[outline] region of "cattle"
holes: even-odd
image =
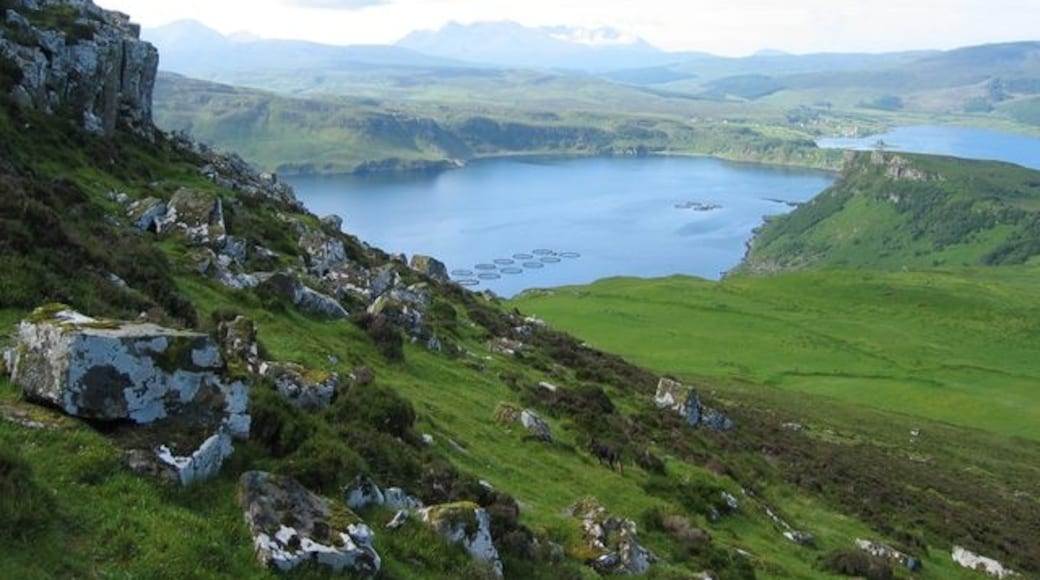
[[[588,444],[588,451],[598,460],[600,464],[607,464],[612,470],[616,469],[623,474],[623,466],[621,454],[615,446],[594,440]]]

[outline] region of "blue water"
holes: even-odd
[[[874,149],[877,142],[882,139],[887,150],[945,155],[972,159],[1001,160],[1040,170],[1040,139],[1024,135],[980,129],[940,126],[909,126],[895,129],[888,133],[862,138],[835,138],[821,139],[817,143],[820,147],[862,150]]]
[[[774,200],[803,203],[828,186],[834,178],[826,173],[728,163],[708,158],[671,158],[503,159],[476,162],[462,170],[427,176],[367,178],[351,176],[291,178],[299,198],[317,215],[338,214],[344,218],[344,230],[388,252],[431,254],[445,262],[450,270],[463,270],[455,278],[480,282],[473,289],[490,289],[506,297],[528,288],[585,283],[609,276],[661,276],[679,273],[714,278],[739,263],[753,229],[761,224],[763,216],[791,211],[791,206]],[[718,207],[706,212],[680,206],[692,202]]]

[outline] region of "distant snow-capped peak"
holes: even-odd
[[[546,33],[556,39],[568,42],[596,47],[617,46],[629,46],[643,43],[644,41],[636,35],[610,27],[589,28],[562,26],[555,26],[542,28]]]

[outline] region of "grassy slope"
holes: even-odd
[[[466,473],[485,479],[522,502],[522,522],[539,534],[563,544],[572,556],[582,555],[576,522],[560,512],[579,497],[593,493],[615,513],[639,520],[643,540],[665,560],[655,567],[656,578],[683,578],[711,566],[733,572],[733,548],[749,550],[759,578],[828,578],[816,567],[819,557],[864,535],[902,542],[901,529],[931,546],[915,549],[927,562],[922,578],[971,578],[948,562],[947,549],[955,534],[968,533],[968,544],[1016,553],[970,528],[916,530],[902,516],[885,527],[850,517],[841,502],[799,488],[760,455],[777,420],[765,399],[720,401],[737,415],[742,428],[732,436],[715,436],[680,426],[676,417],[653,410],[649,383],[637,387],[610,369],[627,369],[622,363],[572,363],[576,346],[565,346],[562,354],[538,345],[523,359],[487,355],[484,330],[459,302],[459,294],[443,293],[460,316],[449,335],[470,353],[457,360],[408,346],[404,363],[384,360],[366,334],[351,323],[314,320],[251,292],[231,292],[197,277],[181,243],[175,239],[158,244],[164,255],[143,254],[137,267],[161,266],[178,297],[187,300],[201,328],[212,330],[212,312],[233,309],[255,319],[268,357],[346,374],[358,363],[374,367],[378,387],[403,395],[417,411],[417,430],[435,435],[433,449],[419,449],[398,439],[378,439],[368,466],[413,491],[421,484],[408,474],[408,458],[417,455],[426,469],[442,457]],[[255,565],[234,492],[236,475],[247,468],[299,472],[309,459],[306,449],[329,450],[341,456],[352,452],[340,439],[371,445],[372,430],[354,417],[344,424],[337,413],[351,413],[375,402],[362,400],[355,408],[338,404],[332,413],[294,416],[285,426],[312,432],[306,442],[293,441],[282,454],[271,450],[267,438],[241,445],[219,480],[187,490],[171,489],[127,472],[112,441],[82,423],[58,419],[20,401],[14,388],[0,379],[0,405],[27,412],[58,429],[34,431],[0,419],[0,461],[24,460],[36,475],[15,484],[34,488],[41,505],[0,505],[0,514],[31,512],[37,518],[33,527],[0,527],[0,577],[269,577]],[[31,184],[59,172],[71,181],[57,196],[75,195],[87,209],[115,211],[105,194],[112,188],[138,196],[168,196],[177,186],[213,187],[200,181],[188,158],[170,158],[162,143],[152,148],[121,134],[120,156],[135,160],[133,168],[99,162],[110,157],[109,143],[40,117],[5,112],[0,128],[33,125],[35,132],[6,132],[4,142]],[[377,545],[386,561],[387,578],[452,578],[464,573],[467,557],[414,526],[394,535],[380,529],[385,513],[365,513],[377,530]],[[88,259],[52,273],[61,275],[53,289],[14,270],[6,277],[0,323],[11,325],[32,308],[31,299],[65,298],[94,312],[120,313],[135,308],[60,282],[105,272],[111,265],[103,255],[88,254]],[[629,461],[623,476],[598,464],[581,449],[581,439],[601,424],[633,426],[633,439],[646,443],[667,462],[668,477],[654,476]],[[719,523],[708,522],[703,502],[723,488],[739,495],[738,485],[749,486],[798,526],[817,535],[817,548],[798,548],[784,541],[752,501]],[[588,422],[531,398],[533,384],[548,379],[566,388],[592,382],[603,384],[620,412]],[[497,425],[491,416],[500,401],[535,404],[553,425],[558,441],[549,446],[524,441],[520,432]],[[233,234],[250,236],[276,249],[283,246],[284,227],[271,229],[276,208],[247,206],[231,192],[224,192]],[[523,578],[593,577],[579,563],[506,556],[506,572]],[[690,544],[649,525],[645,514],[653,508],[682,516],[710,532],[713,542]],[[89,230],[88,210],[65,216],[70,248],[94,244],[92,236],[108,239],[120,228]],[[1028,461],[986,465],[979,485],[997,490],[1029,480],[1015,467]],[[316,483],[334,492],[357,472],[327,456],[319,461]],[[789,450],[815,458],[829,442],[807,437],[790,441]],[[906,444],[889,441],[893,461],[905,466]],[[982,438],[965,443],[969,453],[998,448]],[[3,227],[18,229],[20,213],[3,213]],[[270,414],[272,398],[259,396],[268,387],[257,385],[258,401]],[[892,430],[893,422],[883,419],[874,438]],[[121,256],[122,245],[111,245],[109,255]],[[483,318],[503,315],[487,306]],[[10,293],[21,284],[35,292]],[[272,423],[257,421],[258,434]],[[1033,458],[1031,447],[1018,452]]]
[[[879,273],[860,271],[833,271],[791,274],[764,278],[734,277],[718,283],[680,277],[649,281],[625,279],[606,280],[589,286],[524,295],[515,304],[591,341],[595,346],[624,354],[651,368],[672,370],[686,376],[761,384],[792,391],[816,394],[871,407],[1039,441],[1040,404],[1036,389],[1040,376],[1035,354],[1040,346],[1037,323],[1040,307],[1034,295],[1040,272],[1036,267],[948,272]]]

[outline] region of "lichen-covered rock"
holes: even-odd
[[[326,408],[332,403],[339,385],[339,376],[335,373],[328,373],[309,371],[301,366],[290,363],[269,363],[263,366],[263,374],[272,380],[280,394],[288,401],[298,407],[309,410],[318,410]]]
[[[523,342],[518,341],[503,337],[495,337],[488,341],[487,345],[489,350],[494,353],[509,356],[515,356],[521,353],[525,346]]]
[[[338,301],[327,295],[318,292],[304,285],[300,280],[290,273],[278,273],[266,277],[259,286],[285,298],[302,311],[318,316],[334,319],[343,319],[348,317],[348,313]]]
[[[366,475],[358,475],[353,482],[344,489],[344,499],[347,506],[355,510],[360,510],[370,506],[382,506],[385,500],[382,490],[376,482]]]
[[[146,136],[153,136],[152,111],[152,95],[158,64],[158,52],[151,44],[139,40],[140,27],[131,23],[127,15],[102,9],[88,0],[38,0],[34,2],[21,2],[5,10],[5,25],[0,27],[0,58],[16,71],[11,84],[5,87],[10,97],[20,105],[50,113],[60,109],[75,114],[87,130],[110,135],[122,124]]]
[[[889,545],[864,539],[856,539],[855,544],[857,548],[873,556],[894,562],[912,571],[917,571],[921,569],[922,565],[921,561],[914,557],[899,551]]]
[[[421,255],[413,255],[409,266],[414,270],[438,282],[447,282],[450,280],[447,268],[445,264],[436,259],[429,256]]]
[[[353,482],[344,489],[344,501],[352,509],[360,510],[370,506],[380,506],[398,510],[416,510],[423,507],[422,501],[410,496],[403,489],[396,487],[392,487],[385,490],[381,489],[378,484],[366,475],[358,475]]]
[[[177,481],[186,486],[215,477],[219,472],[224,460],[231,456],[234,450],[230,434],[226,431],[221,431],[206,439],[200,447],[188,456],[177,456],[164,444],[156,449],[157,459],[171,469]]]
[[[370,298],[374,300],[391,289],[401,284],[401,278],[394,264],[387,264],[374,270],[371,274],[371,278],[369,283],[370,293]]]
[[[525,409],[518,412],[513,420],[519,422],[528,432],[530,436],[541,441],[548,442],[552,441],[551,427],[534,411],[530,409]]]
[[[496,574],[501,577],[503,571],[502,564],[491,534],[489,514],[483,509],[470,501],[428,507],[419,512],[423,521],[428,524],[450,543],[460,544],[474,557],[489,563]]]
[[[259,371],[261,362],[256,327],[252,320],[242,316],[237,316],[234,320],[221,322],[218,326],[218,339],[222,353],[229,367],[240,366],[245,370],[255,373]]]
[[[1019,575],[1014,571],[1006,567],[997,560],[979,555],[959,546],[954,546],[951,555],[953,560],[959,565],[965,568],[985,573],[993,577],[1000,579],[1018,577]]]
[[[678,413],[692,426],[699,425],[701,418],[701,401],[696,391],[693,387],[663,376],[659,381],[654,401],[656,406],[661,409],[669,409]]]
[[[600,574],[644,575],[657,558],[638,542],[637,527],[634,521],[610,515],[605,508],[594,498],[588,497],[576,502],[568,511],[574,517],[580,519],[586,542],[589,548],[601,554],[589,564]]]
[[[89,419],[114,421],[127,420],[141,424],[154,422],[191,407],[206,406],[230,418],[245,411],[243,403],[237,399],[245,397],[244,388],[226,384],[222,377],[224,365],[218,347],[207,335],[163,328],[152,324],[121,323],[95,320],[59,306],[39,309],[19,325],[17,355],[12,374],[13,382],[21,387],[27,398],[57,406],[68,414]]]
[[[659,381],[654,400],[656,406],[660,409],[668,409],[679,413],[692,428],[702,425],[717,431],[731,431],[735,426],[734,422],[721,412],[704,406],[695,388],[663,376]]]
[[[205,245],[222,244],[227,233],[223,213],[223,205],[219,196],[213,192],[181,188],[173,196],[167,205],[166,215],[159,222],[160,233],[177,232],[183,234],[192,242]]]
[[[167,204],[158,199],[153,197],[149,197],[142,200],[132,202],[127,208],[127,216],[136,227],[143,231],[149,231],[158,232],[162,221],[165,217],[167,213]]]
[[[319,277],[324,276],[337,266],[348,260],[346,248],[342,240],[328,235],[321,231],[308,229],[301,236],[299,240],[299,246],[306,253],[308,266],[312,274]]]
[[[381,564],[379,556],[372,546],[373,532],[345,508],[337,508],[321,497],[314,494],[293,479],[263,472],[243,473],[239,483],[239,501],[245,513],[245,518],[253,537],[258,559],[264,565],[283,571],[291,570],[307,562],[314,562],[338,572],[345,571],[356,575],[371,576],[379,572]]]

